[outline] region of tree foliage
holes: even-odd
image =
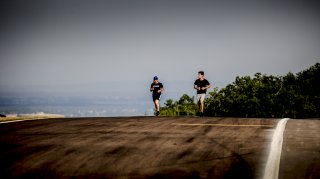
[[[209,116],[223,116],[246,117],[271,117],[310,118],[314,117],[319,119],[320,97],[320,64],[318,63],[308,69],[296,74],[291,73],[291,72],[284,76],[276,76],[257,73],[253,77],[247,76],[241,77],[237,76],[234,82],[221,89],[215,88],[208,94],[205,103],[205,114]],[[169,99],[165,102],[165,106],[161,108],[161,114],[170,116],[189,115],[195,115],[198,110],[196,104],[194,104],[194,98],[184,94],[179,100],[175,101]]]
[[[183,94],[178,101],[175,101],[175,102],[171,99],[166,100],[165,105],[165,107],[161,107],[161,115],[172,116],[179,116],[183,115],[192,116],[196,114],[196,106],[194,103],[194,97],[191,97],[186,94]]]

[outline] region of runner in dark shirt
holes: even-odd
[[[200,116],[201,117],[203,116],[204,106],[204,101],[207,89],[210,88],[210,83],[206,80],[204,76],[204,72],[203,71],[199,71],[198,74],[198,78],[195,82],[194,85],[194,89],[198,90],[197,91],[197,97],[196,95],[198,106],[199,104]]]
[[[154,78],[154,81],[151,85],[150,90],[152,93],[153,103],[154,101],[155,106],[157,113],[156,111],[156,115],[157,117],[160,113],[160,109],[159,100],[160,100],[162,91],[164,90],[163,85],[163,84],[158,81],[158,77],[156,75]]]
[[[211,84],[205,79],[202,80],[198,79],[197,79],[194,84],[195,85],[198,87],[197,90],[197,94],[206,94],[207,88],[205,88]]]

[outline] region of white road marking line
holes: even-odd
[[[270,148],[270,150],[266,166],[264,173],[263,179],[278,179],[281,156],[283,140],[283,135],[287,121],[290,119],[288,118],[284,118],[279,121],[275,130],[273,136]]]
[[[237,124],[212,124],[196,123],[191,123],[193,124],[189,123],[190,124],[186,123],[172,123],[172,125],[187,126],[216,126],[231,127],[274,127],[274,125],[249,125],[249,124],[247,125],[243,124],[245,125]]]

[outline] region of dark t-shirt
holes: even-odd
[[[153,93],[153,95],[158,94],[160,95],[161,93],[162,92],[158,93],[158,89],[159,91],[162,87],[163,88],[162,82],[161,84],[160,82],[156,84],[154,83],[151,84],[151,88],[154,88]]]
[[[194,82],[194,85],[198,85],[196,86],[201,88],[204,87],[206,87],[208,85],[210,85],[210,83],[205,79],[201,81],[202,80],[198,79]],[[204,90],[197,90],[197,94],[205,94],[207,90],[206,89]]]

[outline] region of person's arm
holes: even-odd
[[[154,90],[153,85],[151,85],[150,89],[150,93],[151,92]]]
[[[159,89],[161,90],[158,90],[158,93],[160,93],[164,91],[164,90],[163,86],[162,88]]]
[[[205,86],[207,87],[202,87],[202,90],[208,89],[212,86],[210,84],[208,85]]]
[[[197,79],[194,84],[194,89],[199,90],[200,90],[200,87],[197,86]]]
[[[160,88],[157,92],[160,93],[164,91],[163,85],[161,83]]]
[[[210,88],[211,86],[209,82],[207,82],[206,87],[202,87],[202,90],[205,90]]]

